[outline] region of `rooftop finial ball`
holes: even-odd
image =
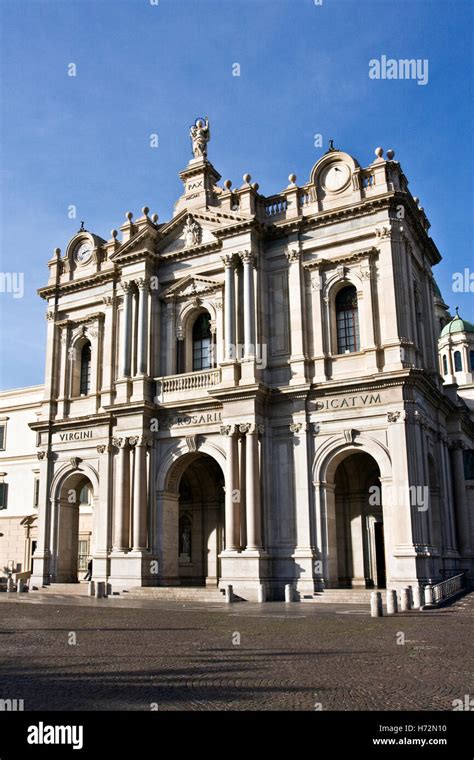
[[[294,184],[296,181],[296,175],[292,173],[292,174],[289,175],[288,179],[290,183]]]
[[[110,234],[113,239],[116,239],[118,235],[118,231],[114,229],[112,229]]]
[[[419,198],[418,197],[414,197],[413,199],[416,205],[417,203],[417,206],[419,202]]]
[[[224,183],[224,187],[228,190],[230,190],[232,185],[232,183],[230,179],[226,179]]]
[[[61,249],[58,247],[54,249],[54,253],[57,257],[58,256],[61,254]]]
[[[388,159],[391,160],[393,159],[395,155],[395,151],[391,149],[388,149],[386,153]]]
[[[153,214],[152,218],[152,222],[156,224],[157,223],[159,218],[158,215],[159,214],[154,213],[156,214]]]
[[[142,213],[146,216],[148,215],[149,211],[149,207],[145,206],[142,209]]]
[[[251,177],[251,175],[247,173],[243,175],[243,181],[246,183],[250,183]]]
[[[255,192],[257,192],[259,188],[259,184],[258,183],[254,183],[253,182],[252,187]]]
[[[129,210],[126,214],[126,217],[130,222],[133,218],[133,213],[130,211]]]
[[[383,148],[381,147],[377,147],[375,150],[375,155],[380,158],[383,156]]]

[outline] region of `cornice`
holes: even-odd
[[[37,293],[45,300],[57,294],[61,295],[73,292],[92,288],[101,284],[112,281],[117,278],[117,271],[115,269],[104,272],[99,272],[76,280],[72,280],[65,283],[60,283],[46,286],[37,290]]]

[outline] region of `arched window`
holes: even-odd
[[[470,353],[470,371],[473,372],[474,372],[474,350],[471,350]]]
[[[193,371],[202,370],[211,368],[211,353],[212,337],[210,327],[210,315],[207,313],[202,313],[196,320],[193,326],[192,338],[193,342]]]
[[[460,351],[455,351],[454,354],[454,368],[455,372],[461,372],[462,370],[462,364],[461,355]]]
[[[446,377],[447,373],[448,375],[447,359],[446,355],[443,355],[442,359],[443,369],[443,373]]]
[[[353,285],[342,288],[337,294],[335,303],[336,309],[337,341],[337,351],[339,354],[360,351],[359,324],[357,298],[356,289]]]
[[[87,341],[82,348],[81,353],[80,389],[80,395],[87,395],[90,393],[91,379],[91,345],[89,341]]]

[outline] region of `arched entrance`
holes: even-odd
[[[201,454],[190,461],[180,478],[179,487],[178,557],[180,582],[184,585],[217,585],[220,576],[219,555],[224,547],[224,479],[219,465],[209,455]]]
[[[335,496],[336,542],[338,587],[386,588],[385,554],[380,474],[378,464],[372,456],[364,452],[357,452],[349,455],[338,464],[334,474]]]
[[[61,487],[58,506],[57,525],[55,582],[76,582],[83,579],[87,571],[88,562],[93,553],[93,487],[91,481],[83,472],[77,471],[66,478]]]
[[[169,453],[169,459],[165,460],[158,475],[157,529],[158,549],[160,557],[160,584],[167,585],[217,586],[220,576],[220,563],[219,556],[224,547],[224,518],[225,508],[224,475],[221,467],[214,457],[203,451],[181,451],[185,446],[180,442],[181,454],[176,458],[176,450]]]

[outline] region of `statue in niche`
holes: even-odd
[[[199,117],[190,129],[190,135],[192,143],[192,150],[194,158],[207,157],[207,144],[210,139],[210,129],[208,117],[206,116],[204,121]]]
[[[182,545],[181,549],[182,549],[181,553],[189,556],[190,554],[190,531],[189,527],[185,527],[182,534]]]
[[[192,215],[188,215],[184,228],[185,238],[185,247],[191,247],[199,244],[201,236],[201,228],[199,224],[193,219]]]

